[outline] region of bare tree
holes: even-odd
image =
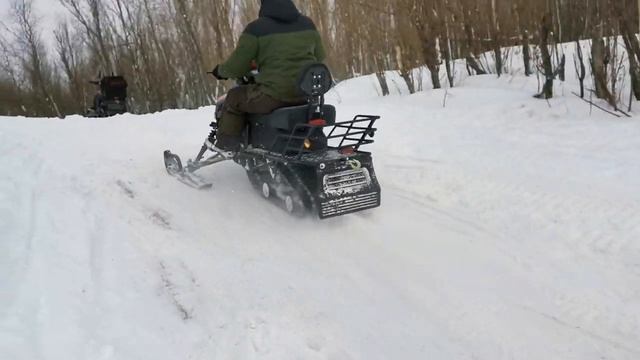
[[[594,81],[595,93],[598,98],[604,99],[613,106],[617,105],[614,95],[608,88],[608,80],[607,71],[610,60],[609,48],[605,45],[604,34],[605,22],[604,18],[600,16],[603,11],[603,7],[607,5],[606,3],[602,4],[596,3],[592,10],[593,19],[600,19],[596,26],[594,26],[591,35],[591,62],[592,74]]]
[[[579,81],[580,87],[580,97],[583,98],[585,97],[584,81],[586,77],[586,68],[584,62],[584,58],[583,54],[582,47],[579,40],[576,40],[575,45],[576,43],[576,54],[574,58],[574,63],[577,77]]]
[[[549,50],[549,42],[552,30],[551,27],[552,23],[550,14],[546,14],[542,19],[540,31],[540,49],[542,60],[542,68],[545,81],[543,87],[542,92],[535,97],[549,99],[553,97],[553,92],[554,74],[551,56]]]
[[[58,0],[72,15],[84,29],[92,51],[92,55],[99,60],[99,64],[104,72],[108,73],[116,70],[113,63],[110,48],[107,43],[108,34],[104,26],[103,15],[103,9],[101,0],[87,0],[83,3],[79,2],[83,0]]]
[[[34,100],[45,108],[49,109],[51,114],[61,117],[59,108],[49,89],[49,78],[46,74],[51,70],[47,64],[46,51],[42,42],[38,26],[38,20],[33,11],[32,0],[15,0],[12,4],[12,12],[18,29],[12,31],[13,34],[20,50],[18,54],[23,65],[30,86],[30,90],[34,92]]]
[[[313,19],[326,44],[327,61],[338,80],[365,74],[374,74],[383,95],[389,94],[395,82],[385,75],[397,71],[411,92],[422,90],[424,68],[428,68],[433,89],[441,87],[440,67],[444,66],[449,87],[455,85],[455,67],[459,60],[464,61],[469,75],[492,73],[499,75],[511,70],[512,47],[521,47],[524,75],[541,74],[546,82],[540,97],[547,98],[553,95],[553,83],[556,77],[563,79],[563,41],[575,43],[577,52],[574,58],[582,88],[587,77],[591,74],[595,94],[615,106],[622,88],[620,68],[629,69],[634,95],[640,100],[640,42],[635,34],[637,22],[634,0],[294,0],[302,11]],[[105,74],[116,72],[129,79],[130,110],[137,112],[149,112],[178,107],[192,108],[213,103],[214,98],[226,89],[226,84],[207,77],[205,73],[231,53],[243,27],[257,16],[259,5],[257,0],[58,0],[69,12],[72,19],[55,30],[55,68],[37,34],[37,18],[29,16],[31,26],[3,26],[0,35],[0,90],[21,95],[0,107],[2,112],[48,115],[81,111],[94,88],[86,85],[86,80],[100,71]],[[629,60],[615,46],[618,34],[622,38]],[[585,39],[590,39],[592,47],[586,46]]]
[[[615,8],[622,36],[627,52],[629,64],[629,71],[631,79],[632,90],[637,100],[640,100],[640,44],[633,28],[630,14],[626,11],[625,0],[620,0],[620,2],[615,3]]]
[[[527,18],[526,13],[528,8],[526,3],[522,4],[514,3],[513,6],[513,13],[516,17],[519,29],[522,46],[522,50],[524,70],[525,76],[529,76],[533,73],[531,67],[530,37],[528,28],[528,24],[525,19]]]
[[[62,21],[54,32],[56,43],[56,49],[60,63],[67,78],[69,91],[72,97],[72,101],[77,112],[82,112],[86,107],[85,96],[84,96],[82,80],[80,76],[81,54],[78,47],[74,45],[77,38],[70,30],[69,25],[66,21]]]
[[[433,7],[433,3],[426,3],[420,0],[412,0],[413,6],[407,9],[412,13],[413,21],[418,34],[423,60],[430,72],[433,88],[437,89],[441,88],[439,75],[440,61],[438,55],[438,31],[439,24],[436,11]]]

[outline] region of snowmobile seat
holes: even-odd
[[[298,125],[308,124],[314,116],[313,108],[309,105],[299,105],[301,106],[287,107],[278,109],[271,113],[266,115],[249,115],[250,139],[253,146],[271,150],[280,151],[286,142],[288,136],[292,134]],[[334,106],[333,105],[322,105],[322,119],[326,121],[326,125],[334,125],[336,118],[336,110]],[[305,131],[305,127],[300,127],[301,131]]]
[[[286,107],[277,109],[271,113],[266,115],[259,115],[255,114],[249,116],[250,123],[254,126],[264,127],[282,130],[290,132],[294,129],[296,125],[308,123],[312,115],[311,110],[309,105],[298,105],[300,106]],[[335,107],[331,105],[322,105],[322,118],[326,121],[327,125],[332,125],[335,123],[336,115]]]

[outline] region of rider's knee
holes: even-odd
[[[233,112],[237,112],[240,108],[241,102],[245,101],[246,95],[246,90],[242,87],[236,87],[228,91],[225,101],[224,105],[227,111]]]

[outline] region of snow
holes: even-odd
[[[358,113],[381,114],[376,142],[371,147],[384,198],[381,208],[325,221],[293,218],[263,199],[252,189],[241,167],[226,163],[201,172],[215,184],[211,191],[195,191],[167,176],[162,163],[162,150],[169,149],[184,156],[195,155],[214,115],[211,107],[193,111],[177,110],[143,116],[123,115],[108,119],[48,119],[0,118],[0,359],[581,359],[640,359],[640,175],[640,118],[615,118],[573,97],[569,85],[557,84],[557,97],[547,102],[531,98],[537,87],[536,78],[483,76],[464,79],[459,88],[377,98],[370,76],[345,82],[329,95],[328,102],[337,104],[339,118],[346,119]]]

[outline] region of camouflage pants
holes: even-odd
[[[246,126],[246,114],[268,114],[279,108],[293,104],[291,103],[278,100],[262,92],[259,85],[245,85],[231,89],[228,93],[223,106],[223,114],[218,124],[217,140],[216,145],[221,148],[227,150],[236,150],[241,140],[241,136]]]

